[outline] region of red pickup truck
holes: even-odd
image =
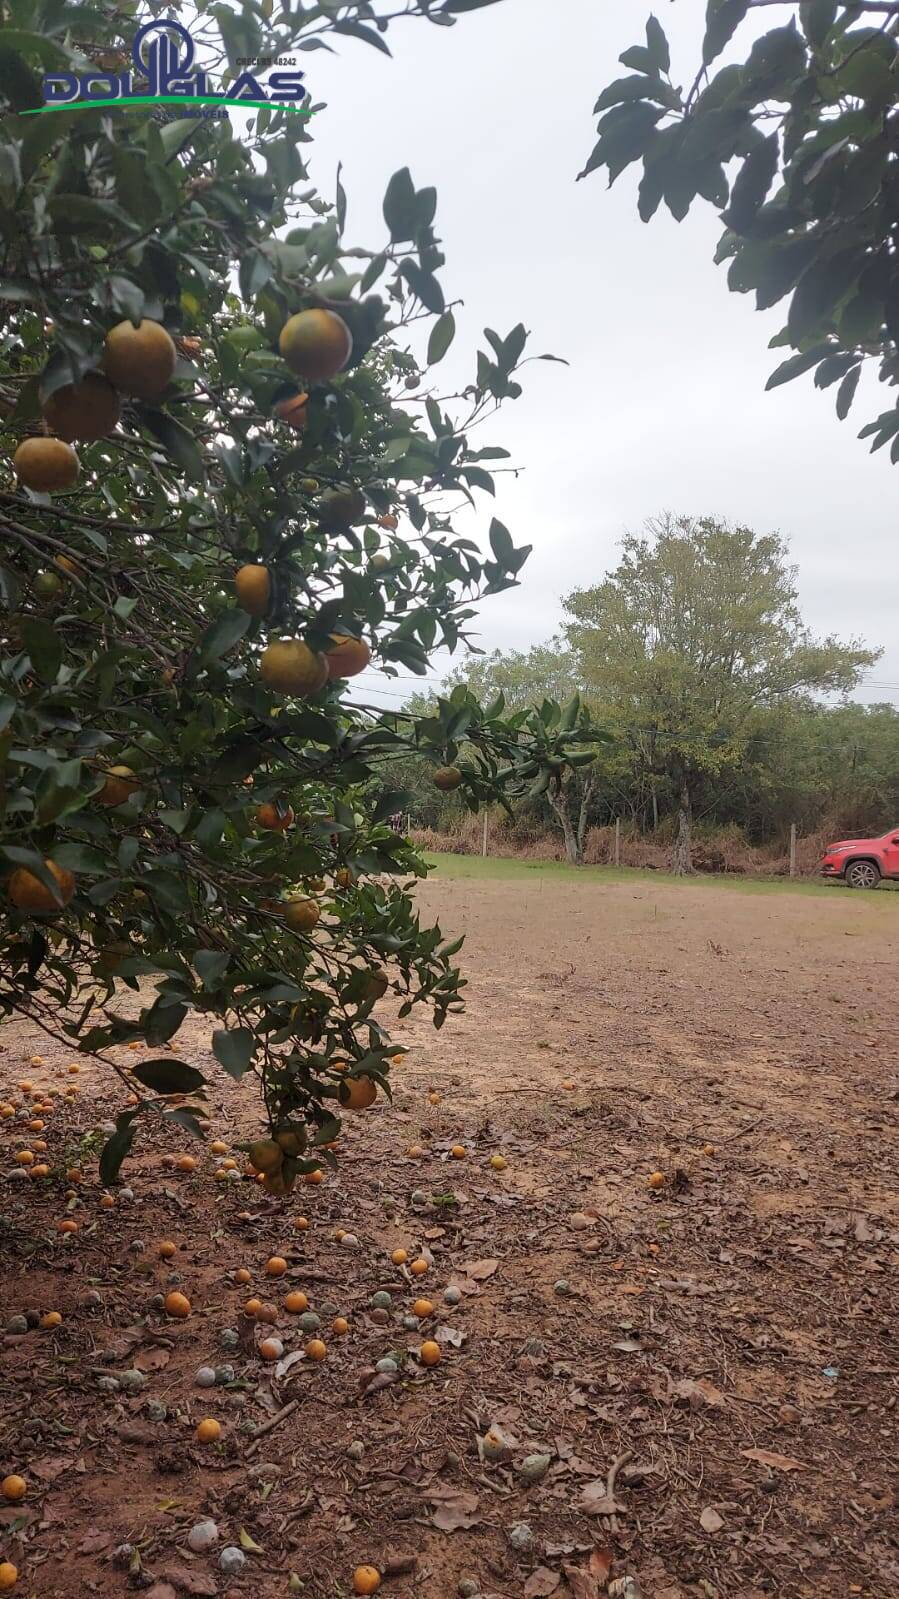
[[[826,878],[842,878],[848,886],[858,889],[877,889],[882,879],[899,879],[899,826],[877,838],[859,839],[838,842],[827,846],[819,868]]]

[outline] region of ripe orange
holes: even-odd
[[[109,381],[98,372],[88,372],[79,383],[66,385],[54,392],[42,406],[44,419],[53,432],[67,442],[96,440],[112,432],[119,420],[121,408],[118,394]]]
[[[353,1590],[355,1595],[372,1595],[381,1587],[381,1576],[375,1567],[364,1565],[356,1568],[353,1577]]]
[[[48,1164],[42,1163],[38,1163],[28,1168],[28,1173],[31,1178],[40,1179],[48,1176],[50,1172],[50,1168]]]
[[[240,567],[235,574],[234,582],[239,606],[252,617],[261,618],[266,615],[270,605],[272,593],[271,574],[265,565],[257,563],[249,563]]]
[[[227,1172],[238,1169],[238,1161],[232,1157],[229,1157],[222,1161],[221,1170]]]
[[[251,1274],[248,1269],[242,1267],[235,1270],[233,1278],[236,1283],[243,1285],[248,1284],[251,1280]]]
[[[243,1308],[246,1315],[252,1318],[258,1317],[259,1311],[263,1308],[261,1300],[254,1296],[246,1301]]]
[[[711,1157],[716,1154],[716,1147],[709,1143],[708,1143],[703,1146],[702,1153],[704,1156]]]
[[[498,1172],[504,1171],[507,1167],[508,1163],[505,1157],[499,1154],[495,1154],[490,1157],[489,1164],[492,1169]]]
[[[420,1319],[425,1319],[434,1313],[434,1305],[429,1299],[421,1298],[415,1301],[411,1308],[413,1314]]]
[[[324,1175],[321,1168],[317,1168],[305,1174],[304,1180],[308,1183],[314,1185],[320,1184],[323,1180]]]
[[[228,1145],[220,1140],[215,1140],[210,1145],[210,1152],[216,1155],[226,1155],[228,1150]]]
[[[283,1302],[285,1309],[289,1312],[298,1314],[305,1311],[309,1308],[309,1302],[307,1296],[302,1291],[294,1290],[287,1294]]]
[[[18,1568],[11,1562],[3,1560],[0,1564],[0,1591],[10,1591],[15,1585],[18,1578]]]
[[[166,1296],[164,1302],[164,1309],[166,1314],[173,1319],[185,1319],[190,1315],[192,1307],[188,1298],[182,1293],[178,1291],[170,1291]]]
[[[278,1317],[277,1308],[269,1302],[263,1302],[260,1307],[256,1315],[256,1319],[261,1322],[271,1325],[276,1324]]]
[[[279,1340],[274,1338],[268,1338],[261,1341],[258,1347],[258,1352],[263,1360],[271,1362],[280,1359],[283,1353],[283,1346]]]
[[[298,392],[280,400],[273,406],[274,414],[279,420],[284,422],[295,431],[302,432],[308,423],[308,392]]]
[[[409,1258],[406,1250],[402,1248],[397,1248],[391,1254],[390,1258],[392,1263],[398,1266],[405,1264]]]
[[[294,811],[288,804],[280,812],[274,803],[264,803],[257,807],[255,814],[256,823],[261,829],[281,832],[285,831],[294,823]]]
[[[99,1203],[101,1208],[107,1209],[114,1208],[115,1202],[114,1197],[110,1194],[103,1194],[100,1198]]]
[[[298,697],[310,697],[321,691],[328,679],[328,666],[324,656],[314,651],[300,639],[274,639],[268,645],[260,658],[260,674],[267,687],[283,694]]]
[[[308,1219],[304,1216],[301,1215],[294,1218],[293,1224],[295,1229],[300,1231],[304,1231],[308,1229],[309,1225]]]
[[[78,1231],[79,1224],[75,1221],[71,1219],[62,1219],[57,1224],[57,1231],[66,1235],[73,1234]]]
[[[456,1159],[461,1159],[465,1158],[467,1152],[464,1146],[460,1145],[454,1145],[451,1149],[451,1156]]]
[[[434,785],[442,792],[447,792],[458,788],[463,780],[463,775],[460,769],[453,765],[437,768],[433,774]]]
[[[0,1484],[0,1491],[5,1499],[11,1502],[21,1501],[25,1496],[27,1491],[27,1484],[24,1478],[14,1473],[5,1477]]]
[[[441,1095],[434,1091],[433,1091],[428,1094],[428,1100],[430,1104],[435,1105],[441,1103]]]
[[[80,1073],[80,1063],[70,1063],[67,1068],[68,1074],[76,1074]]]
[[[656,1170],[647,1178],[647,1186],[652,1190],[657,1191],[664,1187],[666,1180],[664,1172]]]
[[[53,1329],[61,1325],[63,1319],[61,1314],[57,1311],[50,1311],[41,1316],[39,1324],[41,1328],[46,1330]]]
[[[429,1270],[429,1262],[422,1257],[417,1257],[411,1264],[409,1269],[412,1274],[416,1276],[424,1275]]]
[[[292,372],[311,383],[331,379],[345,367],[352,353],[353,343],[351,332],[343,318],[328,309],[313,308],[304,310],[290,317],[281,330],[279,341],[279,352]]]
[[[371,650],[365,640],[342,634],[332,634],[325,655],[331,679],[349,678],[363,671],[369,664],[371,657]]]
[[[413,1144],[408,1146],[405,1152],[407,1157],[415,1159],[421,1157],[424,1151],[421,1145]]]
[[[80,467],[78,456],[70,444],[58,438],[40,437],[29,437],[18,446],[13,458],[13,468],[21,484],[35,492],[50,493],[71,488],[78,478]]]
[[[207,1418],[200,1421],[195,1430],[195,1436],[198,1442],[205,1444],[217,1441],[221,1438],[221,1425],[215,1418]]]
[[[289,897],[283,905],[283,919],[290,930],[299,933],[309,933],[320,920],[320,910],[315,901],[303,895]]]
[[[29,1131],[40,1132],[44,1129],[45,1124],[43,1120],[38,1118],[31,1121],[27,1124]]]
[[[105,774],[104,787],[95,797],[99,804],[108,808],[116,808],[124,804],[141,787],[141,783],[131,768],[123,765],[117,765],[109,768]]]
[[[75,880],[71,872],[59,866],[51,859],[45,859],[43,864],[57,885],[58,898],[32,873],[23,867],[17,868],[10,876],[7,886],[8,896],[16,908],[35,914],[50,915],[59,913],[69,902],[74,894]]]
[[[335,882],[338,887],[345,889],[350,888],[354,882],[354,873],[350,868],[344,867],[338,869],[335,873]]]
[[[213,1180],[220,1182],[227,1180],[228,1174],[224,1167],[218,1167],[213,1173]]]
[[[398,519],[396,515],[392,513],[385,513],[377,518],[378,525],[387,530],[395,530],[398,526]]]
[[[174,1256],[177,1252],[177,1247],[176,1243],[170,1240],[162,1240],[158,1246],[158,1255],[164,1259],[168,1259]]]
[[[320,1361],[326,1359],[327,1351],[325,1343],[320,1339],[313,1338],[308,1341],[305,1346],[305,1352],[308,1358],[315,1361]]]
[[[273,1256],[267,1261],[265,1269],[267,1275],[275,1277],[283,1276],[288,1269],[287,1262],[283,1257],[277,1256]]]
[[[362,1110],[370,1107],[375,1101],[377,1097],[377,1085],[372,1078],[365,1076],[358,1076],[341,1083],[338,1095],[340,1107],[345,1110]]]
[[[29,1080],[22,1080],[19,1084],[20,1090],[24,1093],[33,1093],[33,1083]]]
[[[573,1091],[576,1085],[573,1081],[568,1080],[561,1082],[561,1088],[566,1091]]]
[[[172,381],[178,356],[173,341],[163,326],[155,321],[143,318],[136,328],[130,320],[125,320],[110,329],[106,336],[104,351],[104,370],[107,378],[121,391],[145,400],[157,399]]]
[[[70,1183],[78,1183],[84,1181],[84,1172],[79,1168],[73,1167],[66,1170],[66,1180]],[[38,1147],[36,1143],[35,1147]]]
[[[423,1342],[419,1351],[419,1357],[423,1364],[430,1367],[435,1365],[441,1360],[441,1350],[439,1345],[433,1340],[427,1340]]]
[[[29,1149],[23,1149],[15,1155],[15,1163],[22,1166],[29,1166],[33,1164],[34,1160],[34,1153]]]
[[[332,1322],[332,1332],[337,1336],[345,1336],[349,1331],[349,1323],[346,1318],[337,1315]]]
[[[197,1166],[197,1161],[195,1157],[185,1154],[177,1158],[175,1164],[175,1169],[183,1173],[191,1173],[195,1171]]]

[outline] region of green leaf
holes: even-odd
[[[383,216],[394,243],[414,237],[417,225],[416,204],[416,193],[409,169],[405,167],[393,174],[388,184],[383,203]]]
[[[706,27],[702,51],[703,63],[707,66],[719,55],[733,36],[749,9],[749,0],[708,0],[706,16]]]
[[[214,1030],[212,1037],[212,1046],[215,1057],[231,1077],[239,1081],[251,1066],[256,1046],[256,1038],[253,1032],[245,1028]]]
[[[438,319],[431,330],[427,351],[427,362],[430,367],[440,362],[447,352],[454,338],[456,329],[455,319],[451,310],[447,310]]]
[[[415,263],[407,259],[401,264],[400,273],[406,280],[415,295],[428,310],[436,314],[443,313],[445,306],[443,291],[437,279],[430,273],[425,271]]]
[[[732,187],[728,207],[722,214],[722,218],[737,234],[745,234],[750,228],[767,195],[778,168],[779,154],[778,134],[774,132],[753,149],[746,159]]]
[[[200,978],[205,989],[213,990],[219,986],[230,962],[231,956],[226,952],[201,949],[194,954],[192,963]]]
[[[670,69],[670,52],[666,36],[661,24],[654,15],[650,15],[646,24],[647,51],[652,60],[654,70],[667,75]]]
[[[638,101],[617,107],[602,121],[600,136],[585,166],[578,175],[578,181],[603,165],[608,166],[610,187],[627,165],[644,155],[655,133],[655,126],[664,113],[662,108]]]
[[[203,458],[192,433],[188,428],[165,412],[153,409],[143,409],[142,419],[147,427],[161,443],[173,464],[182,470],[193,481],[204,483],[206,475]]]
[[[800,375],[816,365],[829,350],[829,346],[819,346],[810,351],[797,354],[789,358],[776,368],[766,383],[766,390],[771,390]]]
[[[183,1094],[193,1093],[205,1083],[204,1075],[196,1068],[181,1060],[165,1057],[139,1062],[133,1069],[132,1075],[153,1092],[160,1095]]]
[[[246,633],[254,620],[246,613],[238,608],[223,614],[207,630],[200,642],[199,657],[202,662],[211,663],[227,653]]]
[[[391,52],[386,43],[377,31],[353,20],[341,20],[330,23],[333,32],[356,38],[370,45],[390,57]]]
[[[861,365],[857,365],[851,369],[843,380],[838,391],[836,401],[836,411],[840,420],[845,420],[852,405],[861,375]]]
[[[110,1186],[117,1177],[123,1161],[130,1151],[133,1144],[136,1129],[133,1121],[137,1112],[132,1110],[120,1114],[116,1122],[116,1130],[107,1140],[100,1154],[99,1163],[99,1173],[100,1181],[103,1186]]]
[[[644,75],[637,75],[615,80],[602,91],[594,106],[594,114],[616,105],[628,102],[644,100],[653,100],[673,108],[680,104],[680,97],[667,85],[658,78]]]
[[[799,11],[800,22],[809,43],[815,47],[820,47],[826,39],[835,21],[837,12],[837,0],[801,0]]]
[[[27,618],[22,625],[22,633],[23,641],[35,673],[45,683],[52,685],[56,681],[62,661],[62,645],[58,631],[52,624],[38,618]]]

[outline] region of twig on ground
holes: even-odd
[[[263,1438],[298,1409],[301,1400],[297,1398],[290,1401],[274,1416],[264,1423],[260,1425],[246,1451],[247,1458],[253,1453]]]

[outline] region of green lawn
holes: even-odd
[[[562,862],[474,856],[425,852],[425,858],[437,877],[456,879],[497,880],[525,880],[537,874],[580,882],[663,882],[676,886],[698,886],[730,890],[753,894],[776,894],[789,893],[811,896],[846,894],[853,892],[840,885],[813,880],[767,879],[724,874],[698,874],[690,878],[677,877],[669,873],[642,869],[588,866],[577,868]],[[885,891],[899,886],[891,883],[877,891],[880,898],[885,898]],[[872,900],[871,893],[860,897]]]

